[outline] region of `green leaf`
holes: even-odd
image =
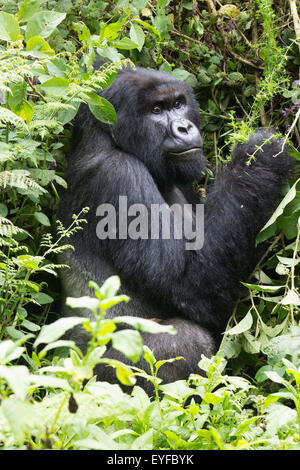
[[[8,384],[11,389],[18,399],[25,400],[29,386],[29,372],[26,366],[0,366],[0,377],[4,379]]]
[[[275,292],[285,287],[284,285],[274,286],[262,285],[258,285],[241,282],[243,285],[247,287],[251,290],[265,292]]]
[[[154,34],[160,39],[161,39],[161,37],[159,31],[150,24],[141,20],[137,18],[134,18],[134,21],[142,26],[146,29]],[[150,13],[151,15],[151,12]]]
[[[122,39],[113,41],[112,40],[110,44],[114,47],[118,49],[122,49],[127,50],[135,49],[139,46],[138,45],[128,38],[124,38]]]
[[[154,449],[153,448],[153,429],[149,429],[149,430],[140,436],[135,440],[131,446],[131,450],[140,450],[145,451]]]
[[[26,82],[23,80],[17,83],[11,87],[11,94],[8,95],[7,102],[11,110],[15,112],[19,109],[21,108],[23,101],[26,97],[27,86]]]
[[[275,233],[277,220],[283,213],[285,208],[296,196],[296,187],[300,180],[299,178],[285,196],[271,217],[265,225],[261,230],[256,238],[256,245],[264,241]]]
[[[77,325],[82,324],[87,321],[87,318],[81,317],[64,317],[48,325],[44,325],[41,330],[34,344],[35,349],[39,344],[45,343],[47,344],[56,340],[63,336],[65,332],[71,329]]]
[[[40,11],[30,18],[27,24],[25,35],[26,41],[33,36],[40,36],[43,38],[49,37],[59,24],[63,21],[66,16],[66,13],[62,13],[54,11]]]
[[[34,113],[34,108],[31,104],[30,102],[24,100],[20,109],[14,110],[14,113],[20,117],[27,123],[28,123],[32,120]]]
[[[215,406],[224,401],[224,397],[220,397],[212,393],[207,392],[203,397],[203,399],[206,403],[211,404]]]
[[[27,54],[25,55],[31,55],[35,57],[41,57],[41,58],[49,56],[55,55],[55,51],[51,48],[47,41],[45,41],[42,37],[38,36],[34,36],[30,38],[29,38],[26,45],[26,50]]]
[[[43,305],[48,304],[53,302],[53,298],[47,294],[40,292],[39,292],[35,294],[34,293],[33,298],[41,305]]]
[[[113,334],[112,339],[112,343],[113,347],[124,354],[128,358],[134,362],[137,362],[141,355],[143,351],[143,346],[142,339],[140,335],[137,331],[133,330],[124,329],[117,332]]]
[[[65,78],[59,77],[54,77],[46,81],[41,85],[39,85],[39,89],[40,88],[48,94],[50,95],[57,96],[61,96],[65,95],[67,88],[68,90],[69,84],[69,80]]]
[[[145,37],[142,27],[135,23],[132,23],[130,30],[130,39],[136,44],[139,51],[141,51],[143,47],[145,41]]]
[[[168,333],[173,335],[177,333],[175,328],[171,325],[164,325],[154,321],[147,319],[135,317],[127,316],[122,316],[120,317],[115,317],[114,320],[116,322],[126,323],[143,332],[150,333]]]
[[[253,320],[250,310],[247,314],[237,325],[230,329],[225,332],[226,335],[233,335],[240,334],[244,332],[249,330],[251,328],[253,321]]]
[[[117,115],[115,110],[112,104],[108,101],[102,97],[101,97],[95,93],[81,93],[80,96],[88,105],[90,110],[96,118],[102,122],[109,124],[116,124],[117,120]]]
[[[38,387],[53,388],[57,388],[68,391],[72,391],[72,389],[68,383],[67,380],[55,377],[39,375],[30,375],[30,380],[32,384]]]
[[[15,41],[19,38],[20,34],[20,28],[17,20],[11,14],[1,11],[0,14],[0,40],[7,41]]]
[[[82,308],[89,309],[93,311],[97,310],[99,308],[100,304],[98,299],[92,298],[88,296],[84,296],[82,297],[74,298],[69,296],[66,300],[66,305],[70,306],[72,308]]]
[[[16,15],[19,21],[24,22],[28,21],[32,16],[38,12],[40,5],[40,0],[24,0],[24,1],[20,3],[20,7],[18,12],[17,15]]]
[[[49,219],[44,213],[40,212],[36,212],[35,211],[34,216],[38,222],[45,226],[51,226]]]
[[[290,304],[298,306],[300,305],[300,298],[296,291],[289,289],[287,294],[286,295],[280,302],[280,304],[284,305],[288,305]]]
[[[98,291],[100,296],[99,298],[100,300],[108,298],[108,299],[116,295],[118,291],[120,288],[121,284],[119,276],[111,276],[105,281],[101,287],[101,288],[96,289],[97,285],[94,283],[90,283],[91,286],[95,288],[96,292],[96,296]]]
[[[18,445],[22,445],[23,441],[25,438],[25,433],[31,425],[37,424],[37,416],[34,407],[28,403],[20,400],[6,399],[2,401],[1,408],[4,415],[8,422],[17,444]]]
[[[19,345],[10,340],[5,340],[0,343],[0,363],[4,364],[12,361],[20,357],[24,351],[24,347],[17,346]]]

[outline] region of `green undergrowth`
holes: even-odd
[[[0,3],[0,400],[0,449],[190,449],[300,449],[300,409],[299,240],[300,236],[299,149],[299,86],[299,38],[300,24],[295,2],[263,0],[240,2],[141,0],[127,1],[71,0],[8,0]],[[193,87],[202,117],[201,124],[208,170],[199,184],[199,194],[203,197],[221,163],[228,161],[234,143],[245,141],[257,127],[275,127],[290,146],[296,165],[281,202],[257,238],[257,245],[266,244],[251,280],[241,280],[248,288],[248,296],[238,302],[229,322],[218,354],[214,358],[199,357],[199,367],[204,375],[193,374],[188,380],[162,385],[158,376],[166,361],[156,361],[153,353],[142,344],[140,332],[176,334],[172,326],[163,328],[157,323],[125,316],[128,329],[117,331],[118,318],[106,319],[106,311],[117,303],[131,300],[118,294],[120,280],[113,276],[102,286],[91,284],[96,296],[67,300],[74,311],[82,305],[91,310],[91,320],[75,317],[59,319],[60,301],[59,271],[66,268],[57,264],[56,254],[72,246],[72,234],[85,228],[87,207],[74,216],[70,227],[64,227],[55,218],[60,189],[67,186],[63,176],[70,145],[73,119],[81,102],[86,103],[96,118],[111,125],[117,121],[113,106],[96,94],[114,81],[117,71],[126,63],[163,70],[187,82]],[[79,324],[91,335],[88,350],[84,355],[74,342],[64,339],[64,332]],[[102,362],[115,369],[117,382],[113,385],[95,380],[93,367]],[[106,346],[110,342],[129,359],[130,366],[104,358]],[[153,383],[154,393],[150,398],[135,382],[140,375]],[[135,366],[143,354],[151,372],[147,374]],[[93,66],[99,55],[111,61],[95,72]]]

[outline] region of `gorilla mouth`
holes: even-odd
[[[185,158],[194,159],[204,156],[202,154],[202,148],[198,147],[194,147],[194,148],[189,149],[179,152],[168,152],[168,156],[179,158],[179,159],[182,158],[187,159]]]

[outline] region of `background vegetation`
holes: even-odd
[[[194,88],[202,116],[202,129],[209,168],[198,191],[203,197],[220,164],[229,160],[233,143],[244,140],[259,126],[274,126],[291,145],[291,153],[299,162],[300,66],[300,23],[295,0],[218,1],[121,0],[117,1],[83,0],[7,0],[0,3],[0,286],[0,448],[55,449],[300,449],[300,379],[299,270],[300,200],[297,167],[279,207],[259,236],[258,243],[267,240],[266,250],[250,284],[248,297],[239,301],[229,323],[219,354],[213,358],[198,358],[207,376],[194,375],[189,380],[161,386],[156,374],[164,361],[157,362],[151,352],[142,346],[138,330],[158,332],[159,324],[127,318],[128,324],[137,328],[122,334],[115,331],[117,321],[105,320],[105,310],[128,298],[117,295],[120,280],[111,277],[102,287],[94,285],[95,298],[69,299],[71,307],[89,306],[94,315],[94,322],[76,318],[59,319],[60,292],[55,254],[68,246],[74,231],[84,228],[84,210],[75,216],[71,227],[62,227],[55,215],[59,189],[65,186],[63,173],[68,152],[73,119],[80,103],[85,101],[98,119],[113,123],[116,118],[113,107],[96,93],[110,84],[123,61],[166,71],[187,82]],[[110,340],[133,361],[131,367],[110,360],[122,385],[134,385],[136,374],[146,374],[134,368],[134,362],[144,353],[152,372],[149,378],[155,385],[156,395],[150,399],[139,386],[126,394],[119,386],[95,381],[92,377],[93,365],[103,359],[105,346]],[[84,356],[73,342],[60,339],[66,330],[81,322],[91,335],[90,347]],[[93,64],[98,54],[111,59],[111,65],[93,74]],[[199,396],[201,400],[190,399],[191,395]]]

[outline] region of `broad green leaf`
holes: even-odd
[[[109,40],[112,40],[117,38],[124,24],[123,20],[122,22],[117,21],[119,22],[112,23],[106,26],[104,30],[103,37]]]
[[[118,379],[123,385],[132,386],[136,383],[136,379],[134,373],[128,368],[122,364],[118,364],[117,366],[116,364],[116,375]]]
[[[27,24],[25,35],[26,41],[33,36],[40,36],[43,38],[49,37],[59,24],[63,21],[66,16],[66,13],[64,13],[53,11],[40,11],[30,18]]]
[[[25,0],[20,3],[20,7],[18,12],[17,15],[16,15],[19,21],[24,22],[28,21],[30,18],[38,12],[40,5],[40,0]]]
[[[0,14],[0,40],[7,41],[16,41],[20,35],[20,28],[18,22],[14,17],[14,16],[8,13],[1,11]]]
[[[45,343],[47,344],[56,340],[63,336],[65,332],[74,327],[87,321],[87,319],[83,317],[64,317],[48,325],[44,325],[41,330],[34,344],[35,349],[39,344]]]
[[[89,309],[93,311],[98,309],[99,307],[99,300],[88,296],[84,296],[82,297],[74,298],[69,296],[66,300],[66,305],[70,306],[72,308],[85,308]]]
[[[120,317],[115,317],[114,320],[116,322],[126,323],[143,332],[152,333],[168,333],[173,335],[177,333],[175,328],[171,325],[164,325],[154,321],[147,319],[135,317],[127,316],[122,316]]]
[[[106,280],[100,288],[99,287],[96,283],[92,282],[88,284],[95,289],[96,296],[101,300],[115,296],[120,288],[121,284],[120,279],[118,276],[111,276]]]
[[[21,324],[23,327],[30,331],[35,332],[39,331],[41,327],[38,325],[26,319],[24,319]],[[53,302],[53,299],[52,300]]]
[[[0,363],[4,364],[12,361],[20,357],[24,351],[24,347],[17,346],[19,345],[10,340],[5,340],[0,343]]]
[[[112,339],[112,343],[113,347],[124,354],[128,358],[134,362],[137,362],[141,355],[143,351],[143,346],[142,339],[140,335],[137,331],[133,330],[124,329],[117,332],[113,334]]]
[[[280,304],[285,305],[290,305],[288,304],[296,305],[300,305],[300,298],[296,291],[290,290],[289,290],[287,294],[280,302]]]
[[[116,124],[117,120],[117,115],[115,109],[111,103],[102,97],[94,93],[89,93],[84,95],[88,97],[87,102],[90,110],[95,117],[102,122],[109,124]]]
[[[47,294],[46,294],[42,292],[39,292],[35,294],[34,293],[33,298],[41,305],[43,305],[48,304],[53,302],[53,298]]]
[[[39,85],[39,89],[40,88],[47,93],[46,94],[57,96],[64,96],[69,86],[69,80],[65,78],[59,77],[53,77],[46,81],[41,85]]]
[[[119,295],[119,296],[108,298],[110,299],[105,299],[101,301],[100,302],[100,306],[102,310],[107,310],[107,309],[112,307],[121,302],[127,302],[131,299],[128,296],[124,295]]]
[[[18,400],[13,400],[9,398],[2,401],[1,408],[4,415],[8,422],[15,439],[17,445],[22,445],[25,438],[25,432],[32,426],[37,423],[37,415],[33,406],[27,402],[22,401]]]
[[[11,389],[18,399],[25,400],[30,383],[29,378],[29,372],[26,366],[0,366],[0,377],[4,379],[8,384]]]
[[[142,27],[135,23],[132,23],[130,30],[130,38],[133,42],[133,43],[137,44],[137,47],[139,51],[141,51],[143,47],[145,41],[145,37]]]
[[[128,38],[124,38],[122,39],[113,41],[112,40],[110,44],[114,47],[118,49],[122,49],[127,50],[135,49],[139,46],[138,45]]]
[[[203,397],[203,399],[206,403],[211,404],[215,406],[224,401],[224,397],[221,397],[216,395],[212,393],[207,392]]]
[[[32,120],[34,113],[34,108],[31,104],[30,102],[24,100],[21,107],[18,109],[13,111],[20,117],[27,123],[28,123]]]
[[[49,376],[41,375],[30,375],[30,380],[32,384],[38,387],[52,388],[56,388],[68,391],[72,391],[72,389],[68,383],[67,380]]]
[[[271,217],[265,225],[261,230],[256,238],[256,245],[267,239],[267,238],[275,233],[277,220],[283,213],[285,207],[295,198],[296,194],[296,187],[300,180],[299,178],[285,196]],[[272,232],[269,230],[272,226]]]
[[[51,48],[47,41],[45,41],[42,37],[38,36],[34,36],[30,38],[29,38],[26,45],[26,55],[31,55],[35,57],[41,57],[41,58],[49,56],[55,55],[55,51]]]
[[[244,332],[249,330],[251,328],[253,321],[253,320],[250,310],[247,314],[237,325],[230,329],[225,332],[226,335],[231,335],[240,334]]]
[[[93,431],[97,434],[96,435],[97,439],[88,438],[80,440],[73,442],[76,447],[76,448],[83,449],[106,450],[115,450],[120,449],[120,446],[107,434],[99,427]]]
[[[34,216],[38,222],[45,226],[51,226],[51,224],[48,217],[43,213],[41,212],[36,212],[35,211]]]
[[[161,38],[160,35],[159,31],[154,27],[152,25],[137,18],[133,18],[135,19],[133,20],[142,26],[149,31],[155,34],[159,39]],[[151,16],[151,11],[150,14]]]
[[[11,87],[11,94],[8,95],[7,102],[11,110],[16,113],[22,106],[23,102],[26,97],[27,86],[26,82],[23,80],[17,83]]]
[[[135,440],[131,446],[131,450],[140,450],[145,451],[154,449],[153,448],[153,429],[149,429],[149,430],[140,436]]]

